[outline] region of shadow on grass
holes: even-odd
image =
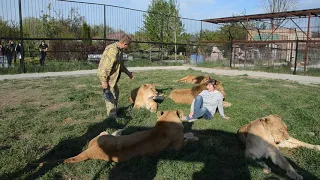
[[[204,165],[200,172],[193,164],[192,169],[188,169],[192,175],[192,179],[220,179],[224,180],[235,179],[255,179],[251,175],[248,166],[258,167],[259,170],[264,171],[256,161],[250,160],[244,157],[244,153],[245,147],[240,142],[237,134],[218,130],[192,130],[195,136],[199,137],[199,141],[189,143],[180,151],[167,150],[156,157],[136,157],[126,162],[117,163],[115,167],[110,171],[108,179],[116,180],[139,179],[154,179],[156,176],[160,179],[167,179],[168,177],[157,175],[158,163],[163,160],[174,162],[179,161],[190,163],[203,163]],[[271,160],[265,160],[266,164],[272,169],[272,174],[266,174],[266,179],[278,179],[279,175],[283,179],[290,179],[284,174],[287,173],[278,166],[273,164]],[[307,171],[300,167],[288,158],[286,158],[297,172],[305,178],[303,179],[319,179]],[[129,134],[147,129],[143,127],[130,127],[125,130],[124,134]],[[184,171],[177,174],[173,178],[182,179],[189,179],[190,177],[184,175]],[[193,123],[184,123],[185,132],[190,132]],[[99,179],[99,175],[95,174],[95,179]],[[176,167],[169,164],[169,168]],[[161,168],[165,168],[164,164]],[[167,172],[171,172],[168,168]],[[186,174],[190,174],[189,172],[185,172]]]
[[[260,166],[244,157],[244,147],[239,140],[237,134],[218,130],[191,130],[193,123],[184,123],[184,132],[193,132],[199,139],[199,141],[189,143],[180,151],[167,150],[161,153],[157,156],[145,157],[136,157],[128,161],[117,163],[114,168],[110,170],[108,179],[122,180],[133,179],[154,179],[156,176],[160,179],[166,179],[165,175],[157,175],[158,169],[158,163],[163,160],[171,162],[181,161],[182,162],[193,163],[192,167],[182,167],[181,172],[174,171],[175,175],[169,175],[179,179],[187,179],[191,178],[188,174],[192,174],[192,179],[220,179],[224,180],[235,179],[249,179],[253,178],[250,173],[248,166]],[[86,143],[107,128],[119,129],[125,127],[112,119],[107,119],[102,122],[90,126],[85,134],[79,137],[63,141],[56,146],[49,152],[33,163],[47,161],[52,161],[71,157],[81,152]],[[35,179],[44,175],[58,164],[47,164],[42,167],[27,166],[23,169],[10,175],[0,178],[3,179]],[[277,175],[284,179],[288,179],[284,171],[274,164],[269,160],[265,160],[266,164],[272,169],[272,174],[266,175],[266,179],[278,179]],[[306,170],[298,166],[287,158],[290,163],[304,179],[319,179]],[[123,134],[131,134],[135,132],[147,130],[152,128],[138,127],[127,127]],[[100,179],[100,173],[109,165],[108,163],[97,169],[94,179]],[[204,164],[200,170],[193,164]],[[54,179],[62,179],[61,175],[56,174]],[[170,163],[167,168],[175,168]],[[161,164],[162,168],[165,168],[166,164]],[[173,172],[168,169],[164,171]],[[22,175],[29,173],[26,177]],[[189,172],[182,172],[187,170]]]
[[[49,171],[58,165],[57,163],[51,163],[45,164],[41,167],[38,166],[39,163],[47,161],[47,162],[51,162],[55,161],[59,159],[63,159],[71,157],[81,152],[88,142],[95,137],[108,128],[119,129],[124,128],[125,124],[120,124],[113,118],[107,118],[101,122],[93,124],[94,125],[89,126],[87,132],[81,136],[69,139],[62,141],[42,157],[34,162],[28,164],[24,169],[0,177],[0,179],[35,179],[40,177],[44,175]],[[122,111],[126,111],[126,108],[119,108],[119,115]],[[54,179],[62,179],[62,177],[54,177]],[[120,116],[120,118],[128,118],[125,116]],[[59,174],[54,176],[60,176]]]

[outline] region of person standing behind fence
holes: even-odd
[[[4,66],[4,62],[5,48],[1,43],[1,40],[0,42],[0,61],[3,68]]]
[[[43,66],[44,66],[45,59],[47,54],[48,46],[45,42],[46,41],[42,40],[40,46],[39,44],[40,58],[40,65]]]
[[[9,40],[9,43],[6,47],[6,51],[5,49],[8,65],[8,67],[11,67],[12,63],[12,61],[14,54],[15,46],[12,40]]]
[[[98,76],[100,80],[106,105],[107,112],[107,116],[116,118],[117,112],[117,107],[119,94],[119,90],[117,84],[117,83],[120,78],[121,72],[123,72],[127,74],[132,81],[135,77],[128,70],[125,66],[123,60],[123,50],[129,47],[131,43],[131,38],[127,35],[123,35],[119,41],[114,43],[107,46],[104,51],[101,58],[98,69]]]
[[[18,43],[15,48],[16,55],[20,62],[21,65],[21,42],[18,42]]]

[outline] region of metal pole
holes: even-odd
[[[308,22],[307,37],[305,50],[304,63],[304,71],[306,71],[306,67],[308,63],[308,45],[310,33],[310,22],[311,14],[309,11],[308,18]]]
[[[19,12],[20,28],[20,34],[21,48],[20,52],[21,54],[21,58],[20,67],[24,74],[25,72],[26,74],[26,71],[24,59],[24,48],[23,33],[22,15],[22,11],[21,0],[18,0],[19,6]]]
[[[106,44],[107,35],[106,32],[107,31],[106,26],[106,5],[104,5],[104,40]]]
[[[230,45],[231,43],[230,52],[230,62],[229,66],[231,69],[232,65],[233,53],[233,41],[231,38]]]
[[[175,62],[177,60],[176,56],[177,52],[176,39],[176,17],[175,20],[175,26],[174,35],[175,47],[174,45],[175,49],[175,57],[174,55],[175,58]]]
[[[175,62],[177,60],[176,56],[177,54],[177,52],[176,39],[177,41],[176,36],[176,23],[177,17],[175,13],[175,20],[174,18],[175,26],[174,34],[175,48]],[[177,8],[177,0],[175,1],[175,5],[176,7],[174,8]]]
[[[295,61],[293,74],[295,75],[296,73],[297,62],[298,50],[298,37],[296,41],[296,46],[295,51],[296,49],[295,56]]]

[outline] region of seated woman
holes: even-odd
[[[216,80],[211,79],[206,82],[206,86],[207,90],[204,90],[198,95],[196,97],[193,101],[191,107],[191,113],[183,119],[189,122],[192,122],[196,120],[201,117],[202,117],[207,120],[211,119],[215,113],[217,108],[222,118],[226,119],[230,119],[229,117],[225,116],[223,106],[223,98],[224,98],[222,93],[216,90],[215,91],[216,85]]]

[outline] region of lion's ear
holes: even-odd
[[[269,116],[261,118],[260,121],[264,121],[262,122],[267,125],[268,124],[272,124],[275,120],[274,115],[269,115]]]
[[[268,117],[263,117],[259,119],[261,123],[265,124],[263,125],[269,124],[269,120]]]
[[[158,119],[165,113],[162,111],[158,111],[157,113],[157,117]]]
[[[178,109],[177,111],[177,115],[181,120],[183,118],[184,114],[184,113],[182,109]]]

